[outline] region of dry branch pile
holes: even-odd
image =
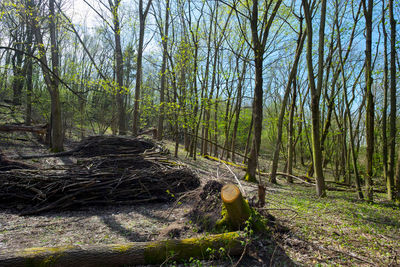
[[[157,146],[151,141],[146,139],[139,139],[126,137],[114,136],[93,136],[85,139],[79,143],[73,151],[73,155],[79,157],[89,157],[106,155],[131,154],[139,154],[144,152],[149,149],[153,149]]]
[[[195,189],[200,185],[198,177],[188,169],[172,164],[159,152],[143,153],[156,147],[149,141],[123,137],[97,137],[87,139],[80,143],[74,151],[80,156],[85,156],[84,159],[79,160],[77,164],[65,169],[39,170],[16,169],[5,171],[0,171],[0,203],[9,205],[14,204],[24,208],[22,214],[33,214],[55,209],[63,209],[81,205],[106,204],[127,204],[151,201],[166,201],[172,199],[171,195]]]

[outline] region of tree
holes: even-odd
[[[259,10],[259,0],[253,0],[251,6],[248,2],[245,4],[247,12],[246,16],[235,8],[236,14],[240,14],[249,20],[251,32],[251,44],[246,40],[253,51],[255,68],[255,82],[254,89],[253,110],[252,114],[253,118],[253,125],[252,129],[253,135],[253,141],[251,146],[250,155],[248,162],[245,180],[256,182],[256,171],[258,164],[258,157],[260,148],[261,140],[263,109],[263,67],[264,55],[269,34],[270,29],[280,6],[282,2],[281,0],[265,2],[261,16],[261,21],[260,23]],[[247,30],[240,27],[242,34]],[[243,4],[240,0],[237,4],[236,1],[234,7],[239,4]],[[261,23],[261,28],[259,27]]]
[[[160,33],[161,37],[163,50],[161,70],[160,75],[161,75],[160,94],[160,107],[158,123],[158,129],[157,136],[158,140],[162,140],[163,136],[164,121],[165,103],[164,104],[165,98],[166,73],[167,58],[168,48],[168,38],[169,24],[170,2],[169,0],[166,0],[165,15],[164,30],[162,30],[162,25],[159,26]]]
[[[315,79],[313,69],[312,53],[313,41],[312,18],[311,14],[313,9],[310,6],[308,0],[302,0],[307,28],[307,57],[308,79],[311,95],[312,130],[312,149],[314,169],[316,176],[316,189],[318,197],[322,197],[326,196],[322,162],[322,153],[320,139],[320,105],[319,107],[323,78],[324,47],[325,33],[326,7],[326,0],[322,0],[321,5],[321,15],[319,27],[318,65],[318,78],[317,85],[315,85]]]
[[[391,29],[390,46],[390,109],[390,113],[389,117],[390,125],[389,151],[389,166],[388,170],[387,187],[389,201],[393,199],[394,183],[395,161],[396,134],[396,109],[397,105],[396,96],[396,57],[396,22],[394,18],[393,11],[393,0],[389,0],[389,16]],[[400,193],[400,180],[396,180],[396,191]],[[399,196],[396,197],[399,198]]]
[[[133,115],[132,135],[136,136],[138,134],[138,130],[140,119],[139,107],[140,99],[140,94],[142,79],[142,62],[143,52],[144,38],[144,34],[146,19],[148,12],[152,2],[152,0],[148,0],[146,7],[143,10],[143,0],[139,0],[139,24],[140,22],[139,31],[139,41],[137,55],[137,69],[136,76],[135,95]]]
[[[277,129],[277,135],[274,152],[271,172],[270,179],[271,183],[276,183],[276,174],[277,170],[282,139],[283,123],[284,116],[287,103],[291,91],[292,85],[296,77],[297,72],[297,68],[303,48],[304,43],[306,34],[306,32],[303,32],[302,23],[302,19],[301,17],[300,22],[299,37],[298,35],[297,45],[294,62],[293,63],[286,86],[284,96],[281,104],[281,108],[279,114]]]
[[[32,14],[31,19],[32,26],[34,30],[36,42],[40,57],[40,61],[44,79],[51,99],[51,116],[50,120],[51,138],[51,148],[53,152],[63,151],[63,139],[62,116],[60,97],[59,86],[60,81],[59,78],[59,69],[60,65],[59,58],[59,53],[57,37],[57,17],[55,11],[55,0],[49,0],[49,22],[51,58],[51,73],[48,66],[50,66],[45,49],[45,45],[43,39],[43,34],[40,23],[41,19],[38,15],[37,5],[35,6],[34,0],[27,0],[27,10],[28,14]]]
[[[121,44],[121,31],[120,22],[118,14],[118,9],[120,6],[122,0],[109,0],[110,9],[112,13],[113,19],[113,29],[115,41],[115,70],[116,82],[115,86],[116,88],[115,92],[118,112],[118,119],[119,135],[126,135],[126,120],[125,105],[124,100],[125,90],[123,81],[124,77],[124,69],[123,56]]]
[[[387,40],[388,38],[386,28],[386,11],[385,13],[386,7],[384,0],[382,2],[382,27],[384,39],[384,52],[383,50],[384,56],[384,77],[383,79],[384,99],[382,119],[382,160],[384,176],[387,185],[387,189],[388,199],[392,201],[393,193],[393,177],[390,177],[388,170],[388,150],[387,127],[387,118],[388,98],[387,93],[388,95],[388,63]]]
[[[373,174],[373,164],[374,142],[374,97],[372,91],[372,54],[371,50],[372,46],[372,29],[373,1],[369,0],[366,4],[366,0],[362,0],[363,9],[364,11],[366,39],[365,62],[365,82],[366,106],[366,135],[367,147],[366,160],[367,164],[365,181],[366,199],[371,202],[373,201],[373,182],[372,178]]]

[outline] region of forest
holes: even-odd
[[[400,145],[397,92],[400,73],[399,1],[283,0],[1,0],[0,5],[0,266],[23,266],[28,262],[34,266],[79,266],[84,262],[89,266],[126,266],[140,264],[207,266],[298,266],[318,265],[369,266],[397,266],[400,262]]]

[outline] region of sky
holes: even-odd
[[[93,10],[82,0],[70,0],[66,3],[65,7],[65,11],[67,15],[71,18],[74,24],[84,24],[85,20],[88,27],[94,26],[98,21],[97,16]],[[98,2],[96,1],[88,0],[89,3]],[[94,6],[96,6],[95,3]]]

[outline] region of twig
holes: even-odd
[[[248,241],[246,240],[245,246],[241,255],[237,262],[233,265],[233,267],[237,267],[243,258],[246,253],[248,244]]]
[[[246,192],[242,186],[239,180],[236,175],[229,167],[225,162],[222,162],[227,169],[231,172],[238,184],[240,188],[243,193],[243,195],[246,199],[247,196],[247,193]]]
[[[175,201],[174,205],[170,210],[167,217],[166,216],[166,220],[168,220],[172,213],[175,209],[181,200],[185,197],[195,192],[197,192],[197,190],[193,190],[188,192],[187,192],[182,195]]]
[[[315,184],[313,183],[308,182],[301,178],[290,174],[279,172],[277,172],[276,175],[279,175],[293,178],[298,180],[304,183],[309,184],[315,186]]]
[[[273,262],[273,260],[276,250],[278,246],[277,244],[274,249],[273,253],[270,260],[270,266],[272,266]]]

